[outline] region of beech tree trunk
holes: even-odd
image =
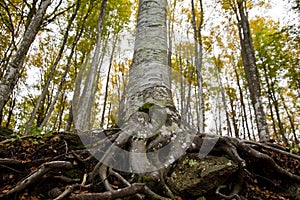
[[[199,103],[199,108],[200,108],[199,112],[199,116],[197,116],[199,119],[198,129],[200,133],[204,133],[205,127],[205,105],[204,101],[203,84],[202,70],[203,62],[203,57],[202,36],[202,28],[204,21],[203,7],[202,0],[199,1],[200,5],[200,20],[199,24],[196,24],[196,13],[195,9],[194,0],[191,0],[192,8],[192,24],[194,31],[194,46],[195,44],[194,50],[194,54],[197,77],[198,88],[199,92],[198,91]]]
[[[241,46],[242,52],[242,58],[243,62],[249,89],[250,93],[251,102],[255,112],[255,117],[257,125],[259,137],[260,141],[268,141],[270,138],[263,105],[262,100],[261,92],[259,75],[256,64],[255,57],[254,49],[251,36],[249,24],[246,14],[245,7],[245,0],[237,0],[237,6],[236,15],[238,22],[238,26]]]
[[[138,19],[136,31],[136,37],[134,51],[133,61],[130,72],[128,87],[128,102],[126,112],[125,121],[142,106],[147,103],[151,103],[162,106],[169,106],[174,107],[171,94],[170,85],[170,77],[168,64],[167,43],[166,9],[167,4],[166,0],[141,0],[140,3]]]
[[[155,172],[150,176],[156,179],[159,170],[164,168],[174,162],[178,157],[182,155],[188,146],[189,141],[183,140],[182,137],[189,137],[188,133],[183,133],[184,126],[174,105],[170,85],[170,77],[168,61],[166,14],[167,0],[140,0],[139,5],[138,19],[136,31],[133,61],[130,69],[126,95],[124,98],[124,108],[118,119],[118,125],[122,130],[115,142],[116,146],[121,146],[130,141],[130,152],[125,154],[129,157],[128,169],[123,163],[122,170],[126,170],[136,173],[142,173]],[[112,145],[101,158],[101,162],[109,166],[120,167],[121,163],[111,164],[113,157],[116,153],[117,149]],[[160,148],[163,148],[163,159],[158,158]],[[95,167],[92,177],[99,172],[96,166]],[[101,172],[106,172],[101,163],[102,167]],[[163,144],[168,144],[166,149]],[[181,142],[186,144],[182,146]],[[101,178],[105,178],[104,174]],[[110,189],[108,185],[106,188]]]
[[[37,12],[37,13],[33,19],[28,26],[28,27],[24,34],[21,42],[16,52],[8,66],[8,67],[0,83],[0,111],[2,111],[14,88],[17,83],[23,64],[29,49],[35,38],[38,32],[43,21],[43,18],[45,14],[47,9],[51,3],[51,0],[44,0],[46,1],[42,1]]]
[[[91,111],[93,106],[94,100],[94,94],[96,81],[97,71],[100,63],[101,53],[101,36],[103,25],[103,23],[106,11],[107,0],[103,0],[101,6],[100,14],[98,19],[97,26],[97,37],[95,51],[93,56],[90,70],[87,79],[86,79],[83,91],[79,101],[80,106],[77,106],[77,108],[73,106],[74,112],[73,110],[73,115],[74,119],[75,129],[80,130],[86,130],[89,128],[89,124],[91,115]]]
[[[118,38],[118,34],[115,34],[113,37],[112,45],[113,45],[109,62],[108,72],[107,77],[105,89],[105,92],[103,106],[102,114],[100,123],[100,127],[102,127],[103,129],[105,118],[105,114],[107,102],[108,94],[108,90],[110,78],[111,69],[113,64],[113,60],[115,52],[115,50]],[[108,121],[109,123],[109,118]]]

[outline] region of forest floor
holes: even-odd
[[[76,194],[88,194],[105,192],[105,188],[100,178],[96,178],[92,184],[86,185],[87,180],[87,176],[98,162],[95,158],[91,157],[89,152],[84,147],[79,137],[73,133],[54,133],[43,135],[32,135],[20,136],[13,134],[8,130],[1,129],[0,136],[0,198],[7,199],[22,199],[26,200],[47,199],[52,199],[69,190],[69,193]],[[297,194],[292,197],[285,191],[288,187],[280,184],[289,184],[288,181],[282,182],[268,178],[261,177],[254,172],[259,170],[259,166],[253,166],[253,172],[250,167],[245,174],[243,187],[239,193],[248,198],[246,199],[265,199],[288,200],[297,199]],[[293,157],[278,153],[269,149],[257,146],[261,152],[263,152],[273,158],[276,163],[293,174],[300,176],[300,161],[297,157]],[[118,179],[113,176],[109,176],[110,182],[114,190],[126,188],[127,186]],[[297,188],[291,188],[291,191],[298,191],[300,193],[299,183],[291,184],[290,187],[299,187]],[[164,192],[156,188],[151,188],[155,193],[165,196]],[[121,174],[131,182],[138,182],[127,174]],[[176,195],[177,200],[190,199],[184,195]],[[128,196],[131,196],[129,191]],[[282,187],[282,190],[278,189]]]

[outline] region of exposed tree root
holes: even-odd
[[[37,171],[18,183],[17,184],[13,189],[3,195],[8,196],[13,196],[13,195],[22,191],[29,187],[31,185],[32,185],[41,179],[45,174],[54,169],[67,169],[72,168],[72,164],[70,162],[62,161],[51,161],[53,162],[46,163]]]
[[[225,188],[228,186],[224,185],[220,185],[216,190],[216,194],[222,198],[228,200],[232,200],[232,199],[236,200],[240,200],[242,199],[238,194],[226,195],[222,194],[220,191],[220,190]]]
[[[74,200],[96,200],[109,199],[113,199],[131,196],[141,193],[147,196],[147,197],[164,200],[170,200],[170,199],[162,197],[161,196],[156,194],[144,184],[142,183],[135,183],[130,186],[126,187],[122,189],[104,192],[102,193],[93,193],[77,194],[73,194],[69,196],[69,199]]]
[[[172,190],[172,185],[165,184],[166,176],[173,169],[171,166],[178,162],[175,162],[169,166],[159,170],[155,173],[138,173],[139,181],[134,178],[130,172],[124,173],[118,171],[104,164],[115,158],[113,154],[117,148],[121,147],[129,149],[137,148],[146,152],[157,147],[155,140],[162,140],[152,137],[146,146],[141,143],[141,139],[137,140],[133,138],[136,134],[129,127],[125,127],[107,140],[111,141],[112,145],[108,147],[108,151],[104,153],[100,162],[96,162],[86,150],[69,151],[70,147],[67,142],[62,142],[61,155],[52,157],[55,159],[64,160],[47,162],[40,166],[38,170],[23,178],[10,189],[6,192],[2,192],[1,197],[8,199],[16,198],[26,190],[42,181],[48,179],[60,183],[67,187],[57,186],[49,190],[49,197],[57,200],[64,199],[113,199],[134,196],[138,199],[176,199],[178,194],[184,200],[186,194],[179,194]],[[217,142],[211,153],[227,154],[239,167],[239,171],[235,174],[235,179],[230,180],[226,185],[215,185],[215,195],[224,199],[244,199],[245,193],[245,177],[253,177],[268,183],[275,188],[279,188],[283,186],[278,182],[293,181],[299,188],[300,182],[300,169],[296,168],[292,171],[282,166],[282,163],[277,163],[270,155],[274,153],[284,156],[285,159],[293,159],[296,164],[300,162],[299,155],[295,155],[264,143],[259,143],[227,137],[219,137]],[[22,170],[19,170],[23,163],[30,164],[30,161],[22,162],[23,159],[16,160],[5,158],[1,158],[0,163],[3,169],[10,173],[21,174]],[[62,169],[73,169],[78,168],[78,165],[85,169],[86,175],[71,177],[64,173]],[[143,157],[156,165],[160,165],[167,159],[157,154],[153,154],[152,157]],[[194,144],[195,149],[190,147],[188,151],[198,151],[203,141],[203,135],[195,137]],[[178,142],[183,139],[179,137],[178,141],[169,151],[173,151],[177,148],[181,147],[182,143]],[[258,166],[261,168],[254,172],[248,168],[250,164],[253,167]],[[60,171],[63,173],[51,175],[52,171]],[[151,178],[150,182],[143,179],[144,177]],[[270,171],[270,174],[264,174],[263,171]],[[79,164],[73,165],[72,166],[71,161]],[[184,133],[181,127],[180,133]],[[94,148],[92,152],[98,152]],[[101,190],[95,188],[101,186]],[[66,146],[69,148],[66,153]],[[144,125],[149,125],[145,121]],[[140,181],[145,183],[138,183]]]

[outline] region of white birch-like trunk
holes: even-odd
[[[37,13],[29,25],[23,36],[22,40],[14,56],[8,66],[8,68],[5,73],[0,83],[0,111],[2,111],[5,105],[5,104],[17,83],[23,64],[29,49],[35,38],[39,30],[43,20],[43,18],[45,14],[47,9],[51,3],[51,0],[44,0],[46,1],[42,1]]]
[[[202,37],[202,33],[201,33],[204,20],[203,10],[202,1],[200,0],[200,10],[202,14],[200,16],[200,21],[198,25],[196,23],[196,16],[194,0],[191,0],[192,6],[192,24],[194,31],[194,46],[195,44],[194,50],[194,54],[197,77],[198,90],[199,90],[198,94],[199,102],[199,115],[197,115],[198,121],[198,129],[200,133],[204,133],[205,131],[205,107],[204,103],[203,82],[202,72],[203,62],[203,58]]]
[[[94,93],[96,85],[97,84],[96,77],[100,62],[101,54],[101,36],[103,23],[106,10],[107,0],[103,0],[102,2],[100,14],[98,20],[97,26],[98,26],[97,34],[97,38],[95,50],[94,55],[92,59],[91,67],[87,78],[85,82],[84,88],[81,96],[79,101],[79,105],[73,106],[74,112],[74,119],[75,129],[79,130],[80,131],[84,131],[89,129],[91,114],[94,102]],[[74,109],[77,107],[79,109]]]
[[[167,37],[166,14],[167,3],[166,0],[140,0],[139,15],[137,25],[133,62],[131,67],[127,93],[127,102],[125,102],[125,115],[123,121],[127,121],[133,113],[137,112],[140,107],[147,103],[151,103],[160,106],[167,106],[174,107],[171,94],[170,81],[171,77],[169,72],[167,48]]]
[[[170,69],[168,65],[167,32],[166,18],[167,0],[140,0],[133,60],[129,74],[129,80],[124,105],[124,112],[118,122],[118,125],[124,130],[128,130],[126,135],[132,135],[131,142],[129,161],[131,171],[140,173],[154,171],[163,168],[173,162],[184,153],[185,148],[189,142],[180,138],[189,134],[178,134],[181,132],[180,125],[180,118],[173,102],[171,90],[171,78]],[[164,162],[158,158],[159,152],[164,152],[165,156]],[[167,146],[171,148],[169,151],[163,145],[170,142]],[[151,142],[147,144],[147,139],[154,138]],[[149,150],[159,150],[152,153],[146,152]],[[181,141],[186,146],[182,147]],[[170,141],[174,141],[171,145]]]

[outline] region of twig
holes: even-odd
[[[21,174],[25,172],[22,172],[13,168],[9,167],[5,165],[0,164],[0,168],[6,168],[17,173],[20,173]]]
[[[109,168],[109,173],[114,176],[116,177],[127,186],[131,186],[131,185],[123,176],[116,172],[111,168]],[[143,198],[140,194],[136,194],[137,198],[139,199],[143,199]]]
[[[54,199],[55,200],[61,200],[66,199],[69,195],[70,197],[70,195],[76,188],[80,186],[81,185],[76,184],[76,185],[67,186],[67,188],[64,192]]]
[[[272,146],[269,145],[271,144],[266,143],[268,144],[260,143],[251,141],[247,141],[244,143],[251,144],[267,149],[268,150],[269,150],[282,154],[286,155],[290,157],[296,158],[296,159],[300,160],[300,156],[295,154],[293,154],[289,152],[285,151],[281,149],[278,149]]]
[[[156,194],[148,188],[145,184],[141,183],[134,183],[132,185],[122,189],[100,193],[93,193],[75,194],[71,194],[69,198],[69,199],[74,200],[101,200],[105,199],[110,200],[108,199],[113,199],[131,196],[140,193],[142,193],[153,198],[164,200],[171,200],[169,199]]]
[[[57,179],[62,181],[66,183],[75,183],[80,181],[80,179],[74,179],[64,176],[52,176],[53,179]],[[51,176],[50,177],[51,179]]]
[[[37,171],[26,178],[18,183],[17,184],[13,189],[3,195],[5,196],[9,196],[18,193],[27,188],[31,185],[35,183],[40,179],[47,173],[53,169],[57,168],[61,168],[68,169],[72,168],[72,164],[70,162],[64,161],[55,161],[47,163],[46,163],[42,166]]]
[[[9,165],[20,165],[25,163],[27,161],[22,161],[13,159],[5,158],[0,158],[0,164]]]

